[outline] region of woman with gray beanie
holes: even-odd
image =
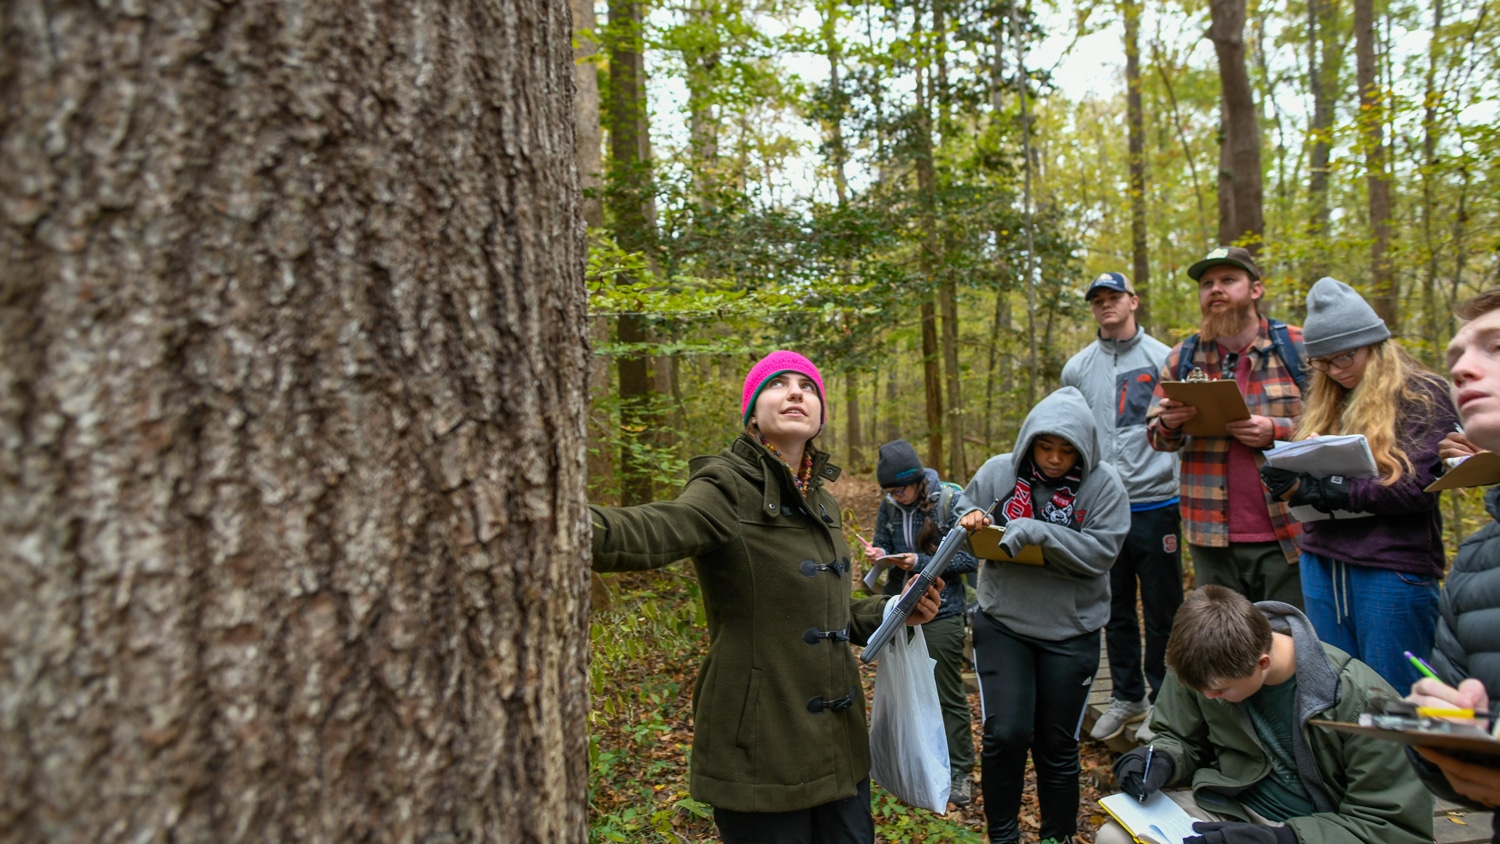
[[[1261,472],[1269,493],[1295,506],[1310,505],[1326,517],[1304,523],[1300,572],[1307,614],[1321,639],[1366,662],[1398,689],[1409,688],[1419,676],[1402,651],[1425,654],[1431,650],[1438,609],[1439,582],[1445,566],[1439,496],[1422,490],[1435,479],[1439,442],[1459,424],[1445,381],[1418,363],[1393,339],[1385,323],[1352,287],[1332,278],[1322,278],[1310,289],[1303,332],[1308,366],[1313,369],[1296,437],[1363,434],[1367,440],[1379,473],[1372,478],[1320,477],[1267,467]]]

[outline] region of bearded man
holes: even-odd
[[[1171,349],[1156,388],[1145,431],[1152,449],[1181,452],[1181,505],[1184,533],[1199,586],[1214,584],[1238,590],[1252,601],[1277,600],[1302,608],[1297,539],[1302,529],[1285,504],[1269,495],[1260,481],[1261,454],[1277,439],[1291,439],[1301,412],[1302,329],[1260,316],[1257,303],[1265,295],[1260,273],[1247,249],[1221,246],[1190,267],[1187,275],[1199,284],[1201,331]],[[1223,436],[1188,436],[1181,428],[1198,413],[1198,408],[1165,398],[1160,381],[1181,380],[1195,369],[1211,380],[1235,379],[1252,416],[1229,424]]]

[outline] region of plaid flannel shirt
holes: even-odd
[[[1161,381],[1177,380],[1182,343],[1172,347],[1162,372],[1148,416],[1147,437],[1152,448],[1161,451],[1182,451],[1180,493],[1186,542],[1211,548],[1229,546],[1227,471],[1230,437],[1193,437],[1163,428],[1160,418]],[[1274,423],[1274,439],[1291,440],[1302,406],[1299,390],[1286,363],[1275,352],[1266,318],[1261,316],[1259,333],[1246,354],[1251,357],[1251,371],[1244,399],[1252,415],[1268,416]],[[1296,540],[1302,531],[1300,523],[1291,516],[1287,505],[1256,488],[1265,497],[1272,526],[1289,564],[1297,564],[1300,553]],[[1219,378],[1222,363],[1217,342],[1198,342],[1193,362],[1213,379]],[[1289,338],[1295,343],[1302,344],[1302,328],[1288,325]],[[1264,465],[1264,459],[1257,453],[1257,465]]]

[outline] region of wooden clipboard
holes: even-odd
[[[1036,545],[1024,545],[1018,555],[1013,557],[1006,552],[1000,544],[1004,534],[1004,527],[990,525],[970,534],[969,541],[975,556],[986,560],[1017,563],[1038,566],[1043,565],[1044,561],[1041,547]]]
[[[1423,491],[1434,492],[1448,489],[1481,486],[1500,483],[1500,454],[1485,451],[1476,453],[1454,467],[1446,471],[1442,476],[1426,487]]]
[[[1363,726],[1359,724],[1312,719],[1308,723],[1314,726],[1351,734],[1361,735],[1418,747],[1430,747],[1437,750],[1450,752],[1459,751],[1494,757],[1500,763],[1500,741],[1486,735],[1471,735],[1411,729],[1389,729],[1373,726]]]
[[[1205,437],[1228,437],[1226,429],[1228,423],[1250,418],[1250,412],[1236,382],[1231,379],[1201,382],[1173,381],[1160,382],[1165,397],[1197,408],[1198,413],[1184,424],[1183,429],[1187,435]]]

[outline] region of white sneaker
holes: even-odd
[[[1090,732],[1092,738],[1102,741],[1107,741],[1122,734],[1127,726],[1138,722],[1147,717],[1149,706],[1145,701],[1123,701],[1111,697],[1111,704],[1107,711],[1100,717]]]
[[[1135,734],[1136,741],[1141,744],[1149,744],[1154,741],[1156,735],[1151,728],[1152,718],[1154,711],[1153,707],[1148,706],[1146,715]]]

